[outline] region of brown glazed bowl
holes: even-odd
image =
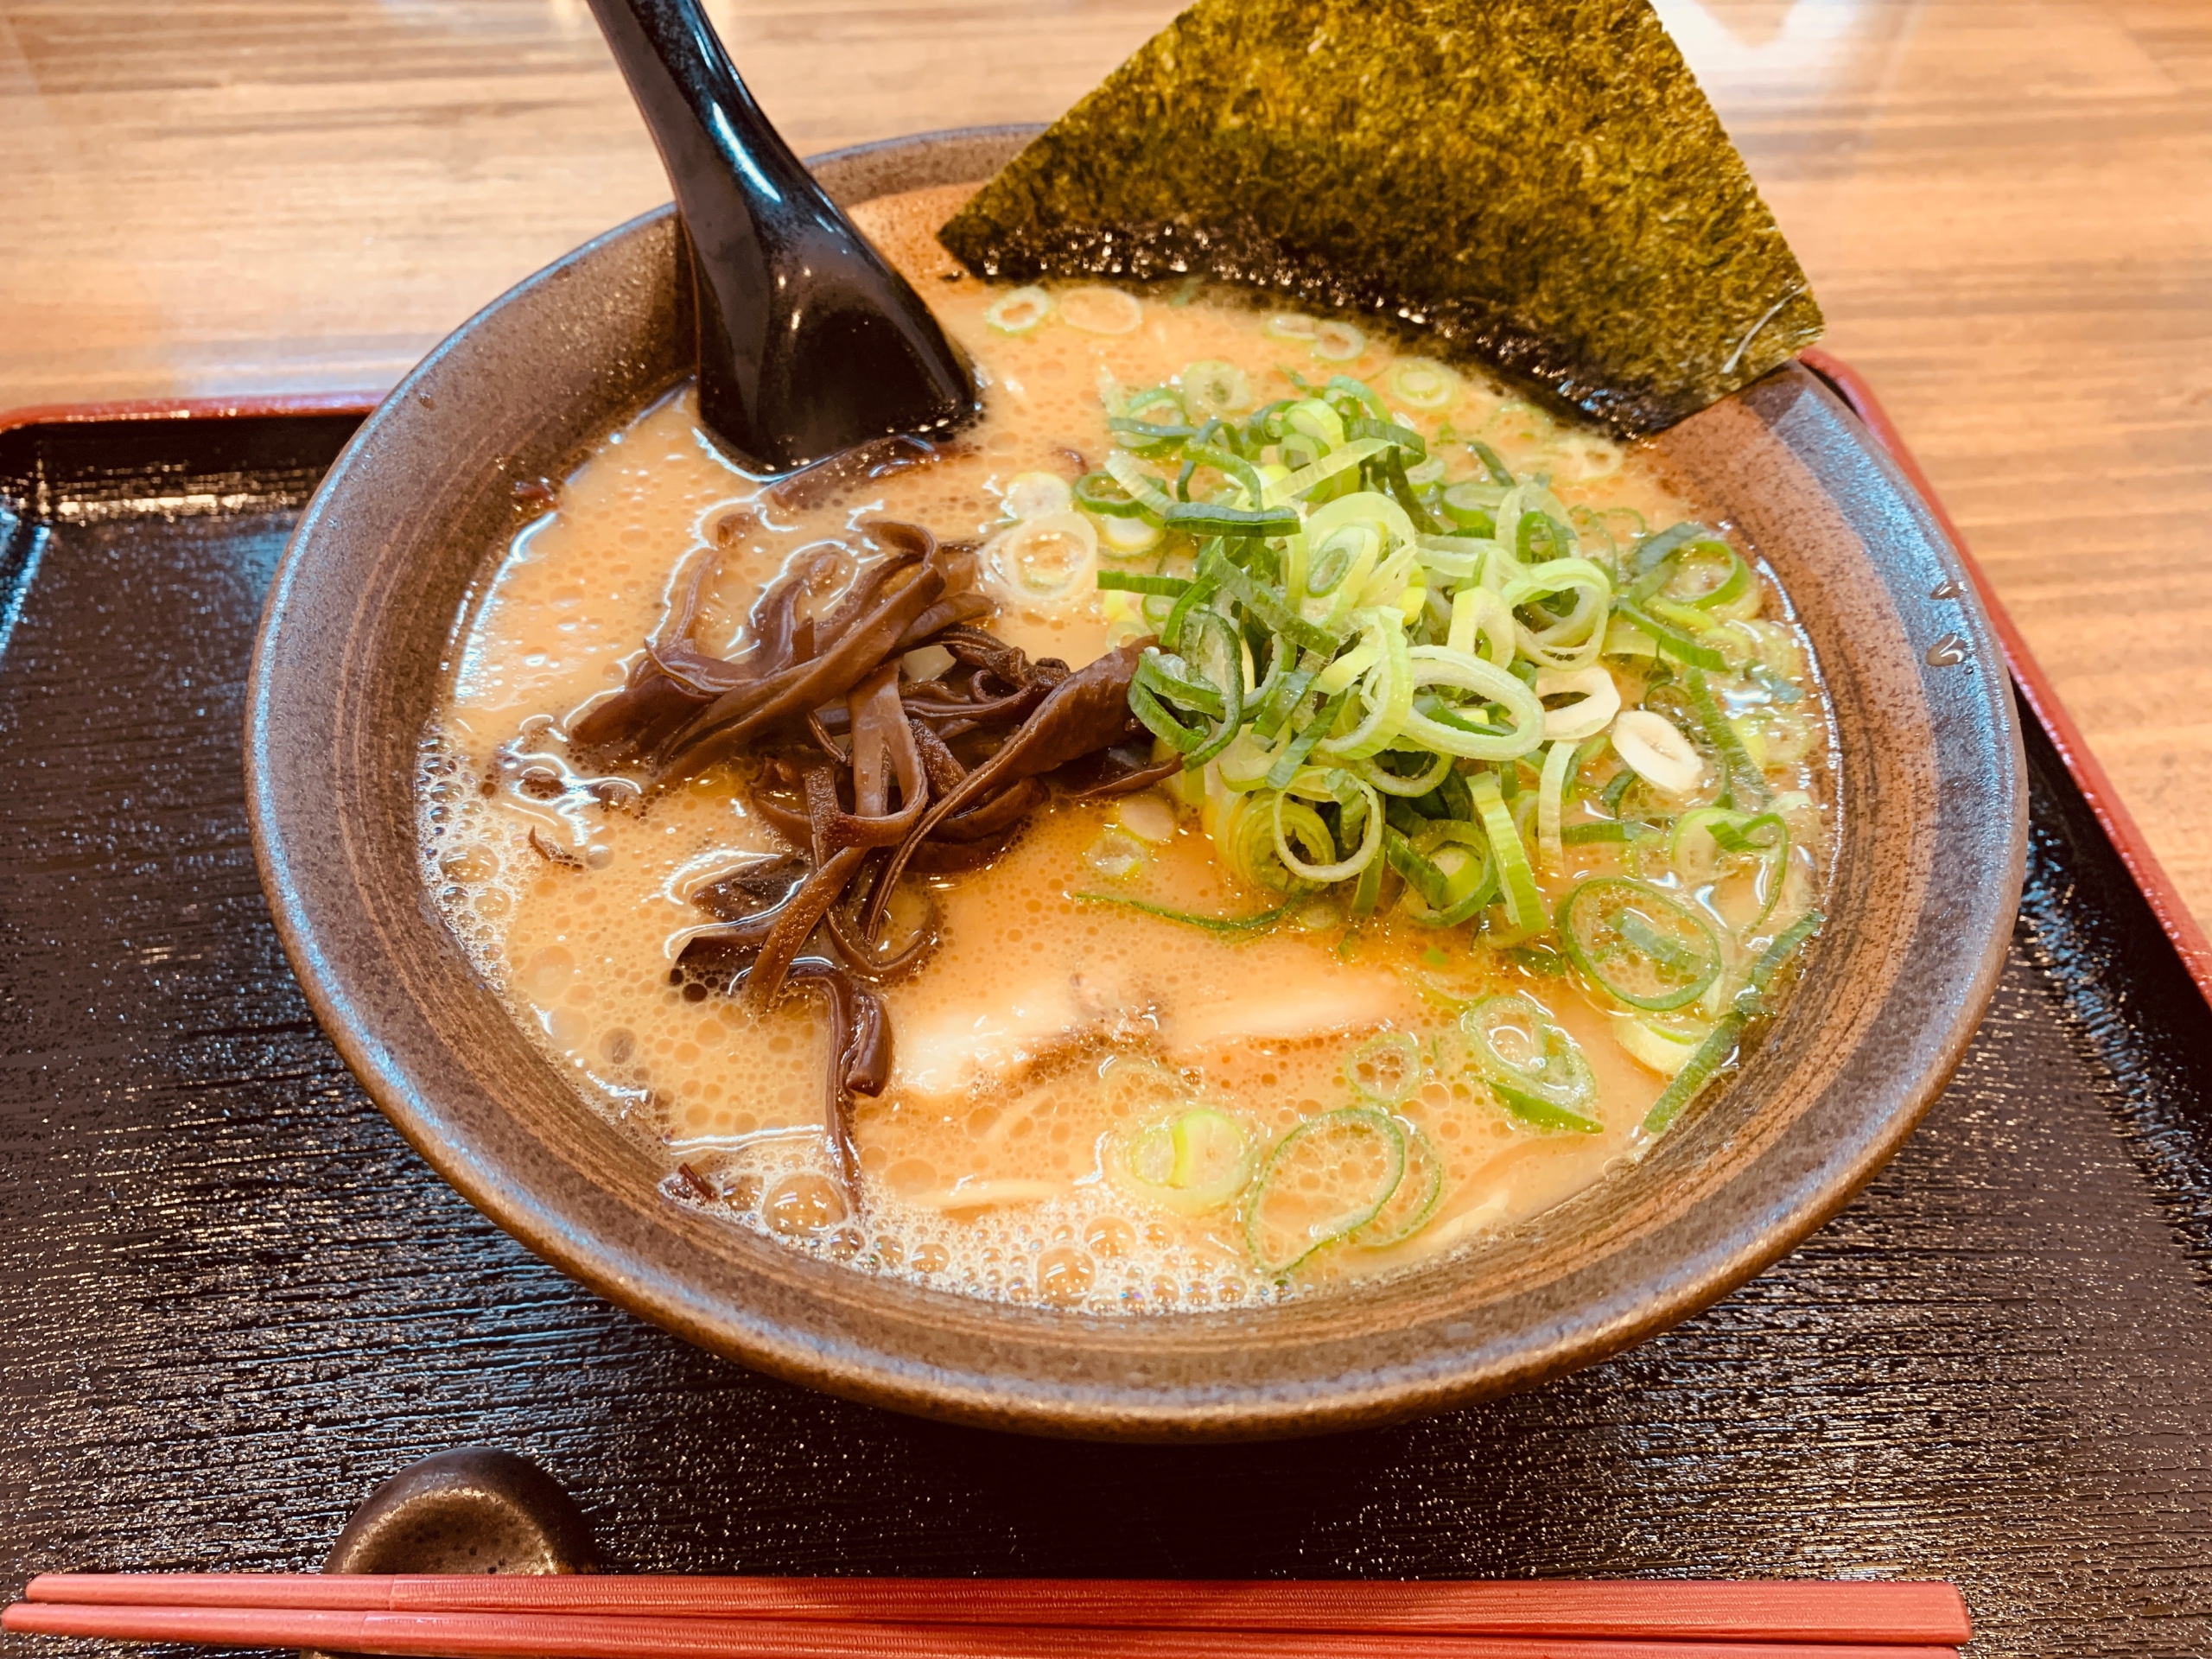
[[[419,737],[436,702],[463,599],[514,529],[513,483],[560,472],[564,461],[687,371],[674,219],[665,208],[610,232],[518,286],[446,340],[375,411],[329,474],[301,523],[271,590],[253,665],[247,743],[251,818],[263,879],[287,950],[322,1023],[379,1106],[436,1171],[526,1246],[609,1298],[696,1343],[750,1366],[861,1402],[992,1427],[1072,1436],[1161,1440],[1297,1435],[1376,1424],[1524,1387],[1610,1355],[1707,1305],[1771,1262],[1834,1214],[1899,1146],[1947,1081],[1994,989],[2022,882],[2025,807],[2022,757],[2005,663],[1954,551],[1911,487],[1817,379],[1794,365],[1667,433],[1659,445],[1689,490],[1739,523],[1779,573],[1817,646],[1838,721],[1842,836],[1827,926],[1785,1012],[1735,1080],[1669,1133],[1645,1161],[1502,1236],[1351,1294],[1240,1311],[1121,1319],[990,1303],[880,1279],[804,1255],[661,1195],[662,1162],[588,1108],[480,982],[435,912],[417,872],[412,791]],[[1029,133],[1001,128],[906,138],[823,158],[817,170],[840,200],[988,177]]]

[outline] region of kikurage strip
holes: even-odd
[[[1122,739],[1132,723],[1128,703],[1128,689],[1143,652],[1154,643],[1148,637],[1116,648],[1059,682],[1005,744],[938,799],[893,856],[887,879],[870,902],[866,930],[872,938],[878,929],[889,892],[935,826],[995,787],[1039,776]]]

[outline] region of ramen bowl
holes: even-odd
[[[1952,547],[1899,471],[1815,375],[1793,364],[1663,434],[1656,448],[1685,489],[1738,525],[1777,572],[1819,656],[1834,715],[1838,835],[1827,927],[1808,953],[1800,987],[1738,1072],[1636,1163],[1516,1228],[1358,1287],[1240,1309],[1112,1318],[988,1301],[855,1271],[664,1196],[665,1159],[592,1109],[483,982],[436,912],[419,872],[415,786],[422,735],[448,677],[456,615],[516,526],[516,486],[558,474],[591,442],[689,372],[690,326],[674,214],[665,208],[608,232],[502,296],[433,352],[365,423],[308,505],[273,583],[249,694],[248,783],[257,855],[280,935],[321,1020],[380,1108],[438,1173],[527,1247],[613,1301],[728,1359],[857,1401],[990,1427],[1059,1435],[1164,1440],[1311,1434],[1404,1418],[1530,1385],[1623,1350],[1726,1294],[1833,1216],[1903,1142],[1950,1076],[1996,986],[2022,880],[2026,791],[2004,660]],[[1033,129],[926,134],[823,157],[816,170],[840,201],[988,178]]]

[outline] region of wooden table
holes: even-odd
[[[2212,917],[2212,7],[2195,0],[1662,0],[1662,10],[1750,159],[1828,311],[1831,346],[1872,378],[2200,921]],[[504,287],[588,236],[664,198],[658,166],[580,0],[0,0],[0,406],[126,397],[380,387]],[[803,153],[922,128],[1052,118],[1173,13],[1175,0],[722,0],[710,8],[771,114]]]

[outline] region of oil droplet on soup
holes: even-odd
[[[710,653],[737,652],[753,598],[804,550],[859,543],[857,523],[886,515],[1026,563],[1001,573],[991,631],[1032,654],[1081,665],[1144,625],[1130,595],[1093,592],[1093,569],[1152,570],[1147,525],[1071,505],[1066,487],[1113,449],[1102,390],[1187,383],[1226,416],[1293,392],[1285,373],[1362,378],[1436,449],[1477,438],[1520,475],[1540,473],[1592,523],[1669,524],[1696,515],[1643,453],[1560,423],[1473,372],[1445,370],[1377,323],[1317,326],[1223,296],[1090,289],[1052,305],[992,308],[1007,293],[958,274],[930,234],[965,194],[955,189],[883,200],[859,215],[975,359],[988,385],[986,412],[957,453],[804,509],[774,506],[700,434],[690,391],[671,394],[606,436],[500,555],[467,615],[450,692],[425,742],[417,791],[423,879],[486,980],[592,1104],[687,1168],[728,1221],[868,1272],[1056,1309],[1143,1314],[1221,1309],[1313,1293],[1490,1236],[1563,1200],[1640,1151],[1639,1123],[1687,1052],[1681,1030],[1599,996],[1551,953],[1501,950],[1390,914],[1355,927],[1328,895],[1262,931],[1213,932],[1098,896],[1213,918],[1248,918],[1282,901],[1230,875],[1191,804],[1169,791],[1042,809],[989,868],[933,881],[943,943],[918,972],[884,988],[894,1056],[889,1085],[854,1111],[860,1206],[847,1205],[822,1129],[830,1040],[817,997],[798,988],[763,1015],[671,971],[684,939],[707,919],[690,899],[698,887],[786,849],[728,765],[657,793],[575,772],[560,734],[575,713],[620,684],[696,556],[717,549],[697,640]],[[1806,694],[1788,704],[1729,706],[1792,817],[1788,881],[1815,897],[1827,861],[1824,718],[1805,645],[1762,570],[1761,659]],[[1593,1084],[1574,1131],[1508,1108],[1471,1048],[1465,1010],[1502,995],[1524,999],[1495,1042],[1572,1045]],[[1591,839],[1535,874],[1548,907],[1590,876],[1651,872],[1638,845]],[[1719,916],[1749,901],[1718,874],[1692,887],[1669,867],[1662,880]],[[1045,529],[1009,554],[1010,504]],[[1268,1214],[1254,1197],[1272,1167],[1284,1180]],[[1292,1271],[1259,1255],[1306,1250]]]

